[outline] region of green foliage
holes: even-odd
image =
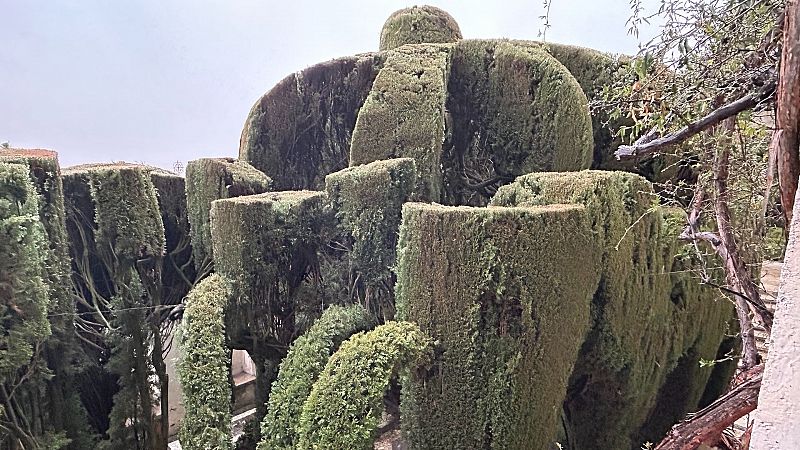
[[[295,450],[297,443],[297,428],[303,405],[311,392],[313,384],[318,378],[330,356],[343,341],[355,333],[369,329],[372,325],[372,321],[367,311],[359,305],[346,306],[330,306],[322,315],[306,332],[293,343],[286,357],[281,363],[278,376],[272,387],[267,408],[267,414],[261,425],[262,440],[258,447],[259,450]]]
[[[366,333],[359,333],[344,342],[330,358],[311,391],[303,407],[298,430],[299,442],[297,448],[308,449],[371,449],[375,438],[375,431],[380,421],[383,410],[383,399],[392,378],[425,367],[432,357],[432,341],[415,324],[404,322],[390,322]]]
[[[383,26],[380,38],[380,50],[391,50],[406,44],[439,43],[456,42],[462,38],[461,32],[457,23],[447,12],[435,7],[425,5],[423,6],[416,6],[399,10],[391,14]]]
[[[359,110],[368,94],[384,57],[379,54],[362,54],[320,63],[287,76],[256,102],[249,113],[242,134],[238,159],[248,162],[272,178],[275,190],[322,189],[325,175],[348,167],[350,143]]]
[[[231,413],[231,389],[228,377],[230,369],[231,357],[225,342],[225,324],[224,315],[230,299],[231,293],[230,283],[222,276],[214,274],[200,282],[187,296],[186,305],[178,340],[182,355],[178,365],[178,374],[182,388],[186,414],[181,424],[180,437],[182,446],[188,450],[222,450],[231,448],[231,433],[230,429]]]
[[[189,221],[191,225],[191,239],[195,265],[201,273],[206,268],[213,257],[210,224],[211,203],[215,200],[262,193],[270,190],[272,180],[261,172],[246,162],[227,158],[205,158],[188,162],[186,170],[186,197]]]
[[[445,106],[451,44],[419,44],[401,47],[387,52],[385,64],[378,74],[370,92],[359,112],[353,133],[350,151],[350,165],[358,165],[391,158],[410,157],[415,159],[419,176],[414,198],[436,201],[441,197],[441,156],[445,130]]]
[[[431,370],[411,376],[403,383],[402,424],[412,448],[438,448],[545,449],[554,438],[567,382],[590,322],[590,303],[598,278],[598,249],[589,232],[584,207],[557,205],[528,208],[469,208],[409,203],[404,206],[398,251],[397,286],[398,318],[415,322],[438,342],[437,357]]]

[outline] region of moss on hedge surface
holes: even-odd
[[[204,158],[188,162],[186,170],[186,195],[189,222],[191,226],[191,238],[195,267],[202,272],[207,270],[213,257],[213,252],[210,227],[210,212],[212,202],[216,200],[263,193],[269,191],[273,181],[267,176],[246,162],[236,160],[232,158]]]
[[[410,157],[415,159],[419,175],[415,198],[436,201],[441,197],[441,155],[445,132],[445,104],[449,71],[449,57],[452,44],[419,44],[404,46],[387,52],[385,64],[378,74],[359,114],[356,122],[350,149],[350,165],[358,165],[391,158]]]
[[[545,449],[554,438],[567,382],[590,322],[590,300],[599,275],[596,269],[598,249],[590,237],[585,210],[580,206],[555,205],[532,208],[486,208],[452,207],[411,203],[404,205],[400,237],[396,289],[399,319],[413,321],[440,343],[433,369],[409,378],[403,385],[402,422],[412,448],[493,449]]]
[[[328,298],[346,303],[357,301],[370,306],[371,311],[380,317],[392,318],[394,303],[393,287],[394,277],[391,269],[395,262],[395,252],[401,218],[402,205],[409,199],[416,184],[416,172],[414,160],[410,158],[399,158],[353,167],[326,176],[326,191],[336,219],[336,245],[329,245],[333,259],[322,273]]]
[[[287,76],[257,101],[250,111],[242,132],[238,158],[248,162],[274,180],[276,190],[311,189],[322,189],[325,175],[348,167],[350,142],[357,115],[371,87],[382,61],[382,56],[375,53],[345,57],[318,64]]]
[[[369,313],[361,305],[330,306],[309,329],[292,344],[286,357],[281,363],[277,378],[271,390],[266,416],[261,425],[262,440],[258,446],[258,450],[293,450],[297,448],[297,430],[303,405],[311,392],[313,384],[318,378],[330,356],[342,342],[355,333],[369,329],[373,324]]]
[[[457,43],[453,49],[447,104],[449,122],[442,160],[444,175],[444,203],[484,206],[499,186],[511,182],[515,177],[529,172],[578,170],[590,167],[592,155],[592,127],[586,96],[577,81],[564,66],[540,48],[499,40],[465,40]]]
[[[653,206],[655,199],[651,185],[640,176],[619,172],[585,171],[571,174],[560,173],[530,174],[499,190],[491,204],[528,206],[555,203],[574,203],[584,205],[590,218],[594,239],[603,246],[600,282],[592,304],[593,324],[571,376],[570,387],[565,403],[570,438],[579,449],[638,448],[647,437],[639,433],[644,428],[649,438],[655,440],[667,429],[649,424],[648,416],[671,415],[677,419],[698,401],[711,369],[700,369],[687,364],[677,365],[682,358],[713,359],[720,344],[731,311],[727,302],[715,302],[713,292],[703,291],[689,275],[679,272],[684,262],[674,257],[678,252],[677,239],[670,227],[664,227],[663,210]],[[657,394],[668,376],[681,378],[693,384],[691,399],[683,405],[668,410]],[[676,368],[696,372],[669,375]]]
[[[183,400],[186,412],[181,424],[180,437],[182,447],[188,450],[219,450],[231,448],[231,389],[228,377],[232,358],[225,342],[225,326],[224,313],[231,295],[230,283],[220,275],[214,274],[199,283],[188,295],[178,340],[182,355],[178,364],[178,374],[183,394]]]
[[[463,37],[456,21],[447,12],[435,7],[425,5],[401,9],[392,13],[382,27],[380,39],[380,50],[391,50],[406,44],[437,43],[446,43],[458,41]]]
[[[384,409],[383,400],[392,377],[406,375],[411,371],[419,370],[428,364],[433,354],[432,340],[414,324],[406,322],[390,322],[365,333],[359,333],[344,342],[330,358],[303,406],[298,432],[299,438],[298,448],[306,449],[355,450],[372,448],[376,431]]]

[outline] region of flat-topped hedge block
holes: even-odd
[[[445,135],[445,109],[451,44],[419,44],[405,46],[386,52],[386,59],[358,115],[350,148],[350,166],[358,165],[391,158],[410,157],[415,159],[419,175],[415,198],[436,201],[441,197],[441,161],[442,145]]]
[[[287,76],[260,98],[252,108],[245,123],[240,142],[239,158],[250,163],[273,179],[275,190],[312,189],[322,189],[325,175],[342,169],[348,166],[351,138],[358,113],[371,87],[383,59],[380,54],[363,54],[341,58],[317,64]]]
[[[460,40],[462,36],[459,26],[450,14],[436,7],[424,5],[398,10],[391,14],[384,24],[381,32],[379,50],[391,50],[406,44],[439,43],[448,43]]]
[[[413,448],[442,448],[545,449],[555,438],[567,382],[590,323],[590,305],[599,274],[597,269],[599,250],[590,235],[585,207],[572,205],[555,205],[526,208],[470,208],[409,203],[404,206],[398,254],[396,293],[399,319],[415,322],[439,344],[433,369],[409,378],[403,386],[402,416],[403,428]]]
[[[188,162],[186,170],[186,198],[188,206],[188,217],[191,227],[191,239],[195,266],[201,271],[207,268],[213,258],[213,248],[211,240],[210,221],[211,204],[215,200],[263,193],[269,191],[273,181],[262,172],[245,162],[230,158],[204,158]]]

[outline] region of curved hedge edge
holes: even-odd
[[[186,307],[178,337],[178,343],[182,355],[178,363],[178,375],[182,389],[186,413],[179,432],[182,447],[187,450],[223,450],[231,448],[231,407],[230,403],[231,393],[229,378],[231,359],[230,352],[225,343],[224,311],[231,295],[229,283],[225,278],[217,274],[213,274],[196,285],[186,298]]]
[[[292,450],[296,448],[297,440],[296,430],[303,406],[332,352],[346,339],[357,332],[368,330],[373,324],[369,313],[359,304],[349,306],[330,306],[308,330],[292,344],[286,357],[281,363],[277,378],[272,387],[267,408],[267,414],[261,424],[262,441],[258,444],[258,450]]]
[[[369,332],[355,335],[343,343],[337,352],[332,355],[303,406],[298,431],[300,449],[369,449],[373,445],[375,432],[384,409],[383,398],[392,377],[405,371],[415,369],[428,364],[433,354],[433,345],[431,339],[421,331],[417,325],[409,322],[390,322]]]
[[[431,6],[423,5],[398,10],[391,14],[384,24],[381,31],[379,48],[381,51],[394,49],[406,44],[437,43],[455,42],[463,38],[459,26],[452,16],[444,10]]]

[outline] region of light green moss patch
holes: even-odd
[[[415,159],[419,175],[415,198],[436,201],[441,197],[441,155],[445,132],[445,104],[449,71],[449,57],[452,45],[446,44],[422,44],[405,46],[387,52],[385,64],[378,74],[369,95],[360,111],[355,125],[350,151],[350,166],[358,165],[391,158],[408,157]]]
[[[392,378],[421,368],[427,365],[432,355],[432,341],[415,324],[404,322],[390,322],[369,332],[357,334],[343,343],[327,362],[303,407],[300,419],[298,449],[341,449],[364,450],[372,448],[377,428],[383,411],[383,399]]]
[[[250,163],[273,179],[275,190],[312,189],[322,189],[325,175],[342,169],[348,166],[350,143],[358,112],[364,102],[383,59],[381,55],[366,54],[341,58],[318,64],[289,75],[258,100],[252,108],[244,125],[239,152],[239,158]]]
[[[545,449],[554,438],[569,376],[590,323],[590,301],[599,275],[596,269],[598,250],[591,238],[583,206],[554,205],[532,208],[487,208],[449,207],[411,203],[405,205],[400,235],[396,290],[399,318],[415,322],[438,342],[437,357],[430,371],[412,376],[402,385],[402,427],[413,448],[440,448]]]
[[[383,26],[380,38],[380,50],[391,50],[406,44],[439,43],[445,43],[456,42],[462,38],[461,32],[457,23],[447,12],[435,7],[425,5],[407,8],[396,11],[389,17]]]
[[[367,311],[359,305],[344,306],[330,306],[315,323],[300,337],[293,343],[286,357],[281,363],[277,378],[272,387],[266,416],[261,425],[262,440],[258,446],[258,450],[293,450],[297,448],[298,439],[297,430],[303,405],[310,394],[314,383],[318,378],[330,356],[343,341],[355,333],[369,329],[372,325],[372,321]]]
[[[214,274],[199,283],[188,295],[178,340],[182,355],[178,365],[178,374],[181,385],[186,413],[181,423],[180,438],[182,447],[188,450],[222,450],[231,448],[231,390],[229,379],[231,356],[225,342],[225,326],[224,313],[231,295],[230,283],[220,275]]]
[[[246,162],[240,161],[230,158],[205,158],[188,162],[186,173],[186,198],[188,206],[188,218],[191,225],[191,240],[195,265],[199,271],[206,271],[213,257],[210,226],[210,216],[211,204],[215,200],[262,193],[270,190],[272,181],[269,177]]]

